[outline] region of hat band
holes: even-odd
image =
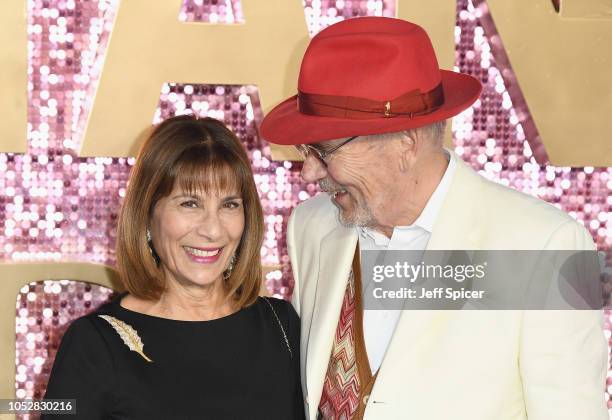
[[[389,101],[378,101],[359,97],[312,94],[299,91],[297,100],[299,112],[307,115],[353,119],[368,119],[382,117],[412,117],[431,113],[444,104],[444,96],[442,82],[433,89],[423,94],[418,88]]]

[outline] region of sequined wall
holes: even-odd
[[[28,154],[0,154],[0,257],[5,261],[81,261],[114,264],[114,239],[117,214],[133,159],[77,158],[85,116],[90,106],[113,16],[118,6],[118,0],[28,0],[29,65],[29,97]],[[557,168],[536,160],[533,154],[538,138],[526,136],[520,97],[508,93],[505,83],[509,69],[496,59],[492,41],[496,35],[485,5],[475,8],[470,0],[458,0],[456,29],[456,69],[477,76],[485,86],[482,97],[475,105],[453,120],[454,145],[456,152],[486,177],[549,201],[573,216],[590,230],[600,250],[609,251],[612,247],[612,222],[608,218],[612,207],[612,168]],[[263,263],[283,267],[268,274],[266,284],[271,293],[285,298],[291,294],[292,282],[284,235],[288,216],[295,205],[316,193],[316,186],[303,184],[299,178],[300,163],[271,161],[269,147],[258,138],[257,123],[262,117],[255,86],[182,85],[169,83],[162,88],[158,110],[153,118],[156,122],[175,114],[191,113],[223,119],[239,136],[248,150],[265,212],[266,236],[262,255]],[[65,280],[41,282],[24,287],[17,299],[17,361],[16,392],[18,397],[41,398],[58,343],[68,323],[108,299],[111,291],[100,287]],[[311,35],[334,22],[355,16],[374,15],[394,16],[396,2],[389,0],[307,0],[304,4],[306,21]],[[231,23],[244,21],[239,0],[185,0],[179,16],[180,20]],[[606,315],[606,332],[609,340],[612,323],[611,314]]]

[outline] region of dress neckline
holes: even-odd
[[[144,319],[152,321],[171,323],[175,325],[210,325],[218,323],[222,323],[237,318],[241,317],[244,313],[250,309],[250,307],[244,307],[228,315],[222,317],[209,320],[180,320],[156,316],[147,314],[129,309],[121,305],[121,302],[124,297],[128,295],[128,292],[124,292],[117,297],[113,303],[118,313],[126,314],[130,317]]]

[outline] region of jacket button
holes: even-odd
[[[367,405],[370,395],[368,394],[364,396],[362,400],[364,405]]]

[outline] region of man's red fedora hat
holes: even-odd
[[[265,116],[261,126],[261,135],[267,141],[283,145],[314,143],[353,136],[389,133],[423,126],[455,116],[468,107],[479,97],[482,87],[478,80],[468,75],[440,69],[430,40],[424,29],[417,25],[400,19],[377,17],[363,17],[342,21],[323,30],[312,39],[302,60],[298,83],[298,94],[280,103]]]

